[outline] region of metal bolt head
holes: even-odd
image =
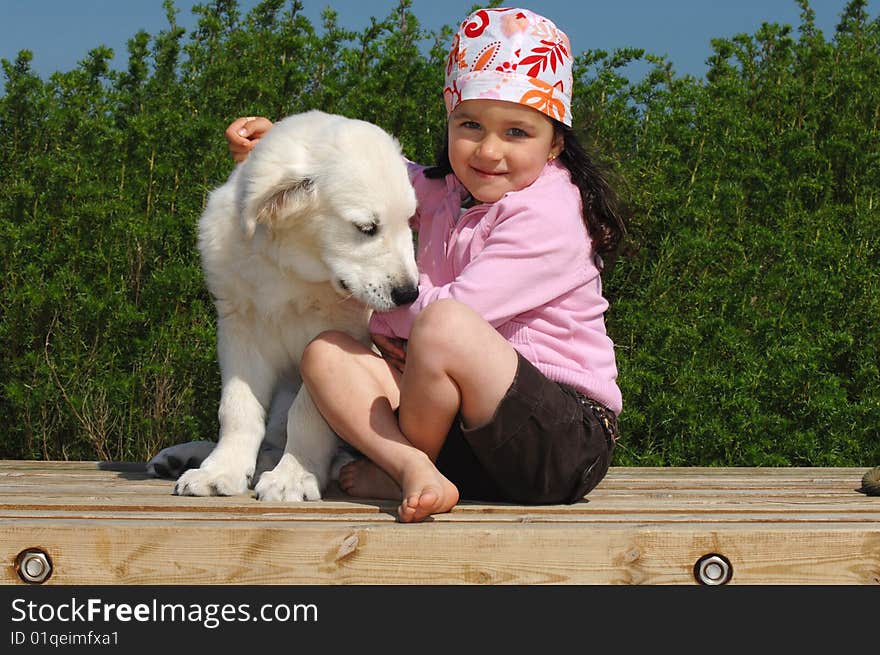
[[[697,560],[694,567],[694,576],[699,583],[706,585],[722,585],[727,583],[732,577],[733,570],[731,564],[724,556],[712,553],[704,556]]]
[[[46,553],[38,549],[27,549],[18,554],[16,561],[16,568],[19,575],[25,582],[37,584],[42,583],[49,578],[53,570],[51,561]]]

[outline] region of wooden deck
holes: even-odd
[[[331,584],[677,584],[697,584],[695,569],[703,556],[720,556],[702,568],[707,580],[715,581],[729,562],[732,584],[880,584],[880,499],[857,492],[865,468],[612,468],[605,480],[584,501],[570,506],[462,505],[423,524],[405,525],[395,522],[393,502],[346,500],[338,491],[319,503],[260,503],[250,496],[199,498],[171,496],[172,482],[148,478],[139,464],[0,461],[0,550],[4,564],[1,584],[23,584],[16,562],[21,552],[33,549],[46,553],[52,570],[45,584]]]

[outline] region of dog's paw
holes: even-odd
[[[176,479],[187,470],[198,468],[215,447],[217,443],[210,441],[195,441],[168,447],[162,450],[149,461],[146,466],[147,474],[154,477],[170,479]]]
[[[218,467],[210,467],[206,468],[191,469],[183,473],[176,483],[173,491],[174,495],[199,496],[232,496],[246,493],[249,485],[249,478],[246,472],[241,472],[237,470],[223,470]]]
[[[274,470],[263,473],[255,487],[255,491],[258,499],[264,501],[286,501],[321,500],[320,484],[314,475],[303,470],[298,473],[287,471],[286,467],[278,466]]]

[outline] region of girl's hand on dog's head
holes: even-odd
[[[263,117],[241,117],[232,122],[226,129],[225,133],[230,153],[236,164],[244,161],[257,142],[273,127],[273,122]]]

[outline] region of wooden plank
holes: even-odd
[[[478,514],[447,514],[431,519],[437,524],[478,524],[489,527],[504,523],[531,524],[575,525],[584,528],[614,524],[667,524],[678,523],[703,524],[771,524],[781,527],[799,523],[864,525],[870,531],[880,520],[880,514],[855,517],[849,514],[804,513],[783,517],[756,512],[743,511],[707,516],[696,516],[692,513],[672,512],[661,514],[646,512],[631,512],[624,518],[617,514],[598,514],[576,519],[561,515],[526,515],[517,513],[484,515]],[[9,519],[70,520],[107,521],[112,520],[140,522],[172,520],[194,523],[210,520],[227,523],[229,529],[235,529],[236,522],[254,520],[252,516],[218,512],[198,516],[193,513],[137,511],[94,512],[82,511],[73,515],[69,512],[22,510],[8,510],[3,515]],[[395,508],[389,507],[387,511],[369,514],[333,512],[287,515],[267,514],[257,517],[261,523],[290,523],[331,522],[353,524],[396,522]]]
[[[47,584],[628,584],[694,584],[693,564],[706,553],[721,553],[733,563],[733,584],[880,584],[880,499],[856,492],[865,469],[612,468],[607,477],[584,501],[571,505],[529,506],[461,502],[453,511],[416,526],[396,523],[394,501],[352,499],[333,488],[322,502],[261,503],[250,493],[228,498],[173,497],[170,481],[147,478],[143,463],[47,462],[0,461],[0,555],[5,563],[0,582],[20,583],[13,562],[25,548],[43,548],[53,560],[54,572]]]
[[[609,525],[587,531],[579,525],[428,523],[404,526],[390,522],[362,526],[313,522],[280,524],[246,521],[234,523],[208,520],[194,523],[170,520],[134,525],[129,521],[45,521],[4,519],[2,543],[6,556],[23,548],[45,544],[56,570],[49,582],[56,584],[485,584],[693,584],[693,567],[698,558],[709,553],[722,553],[732,562],[734,584],[880,584],[880,534],[875,527],[862,524],[763,526],[752,524]],[[17,582],[11,567],[5,567],[3,583]]]
[[[803,514],[844,515],[851,520],[877,520],[880,513],[880,503],[872,500],[848,502],[844,499],[836,499],[832,502],[808,501],[800,498],[767,500],[758,498],[745,500],[693,499],[652,499],[649,504],[634,498],[621,502],[610,499],[596,499],[570,506],[545,506],[538,509],[531,506],[461,503],[448,515],[438,516],[435,520],[446,520],[446,516],[458,519],[473,515],[489,520],[498,515],[519,515],[537,517],[554,517],[560,520],[576,521],[591,520],[598,516],[611,515],[625,516],[636,513],[659,515],[671,513],[687,513],[693,516],[746,513],[769,516],[781,521]],[[196,517],[211,512],[246,518],[276,517],[290,521],[297,517],[308,519],[318,514],[340,513],[373,515],[380,512],[395,512],[396,502],[379,500],[351,503],[328,501],[281,504],[258,503],[255,499],[244,500],[220,498],[204,502],[200,499],[179,499],[178,503],[149,502],[155,499],[81,498],[56,498],[44,499],[34,496],[26,496],[14,501],[6,500],[0,504],[0,511],[4,516],[16,511],[53,511],[73,516],[83,513],[152,512],[159,513],[168,512],[189,513]]]

